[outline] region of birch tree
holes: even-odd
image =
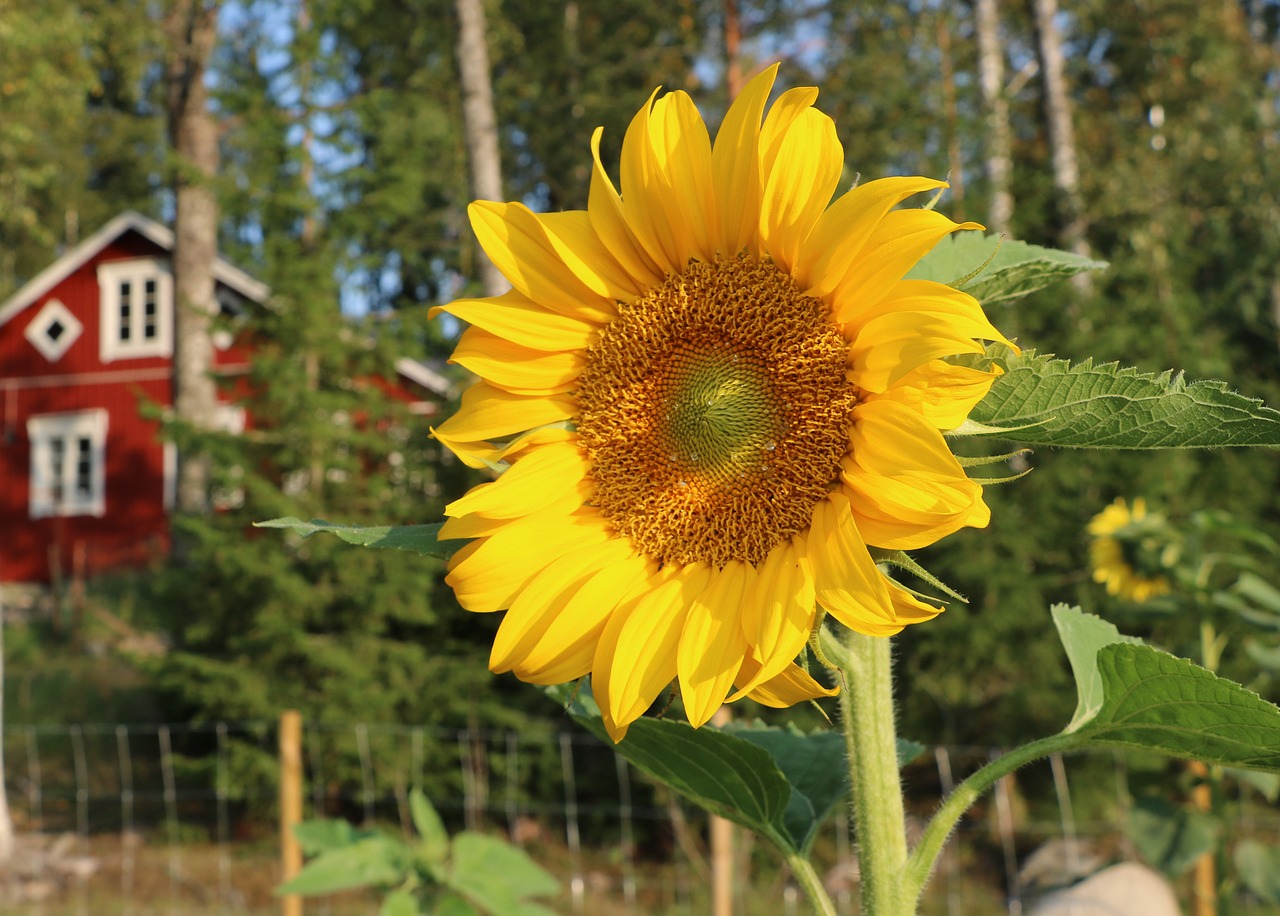
[[[457,56],[462,93],[464,130],[474,197],[478,199],[499,201],[503,200],[502,189],[501,163],[486,36],[485,14],[481,0],[454,0],[458,23]],[[498,296],[511,287],[486,254],[482,250],[479,254],[479,267],[485,296]]]
[[[218,0],[171,0],[164,15],[166,112],[171,146],[174,157],[173,184],[175,199],[173,268],[175,304],[174,365],[174,410],[178,420],[197,428],[211,428],[217,404],[215,383],[211,373],[213,362],[211,327],[218,312],[213,273],[217,252],[218,206],[212,182],[219,164],[217,125],[209,109],[205,78],[216,39]],[[176,506],[179,512],[201,514],[207,512],[210,469],[208,455],[188,452],[179,457]]]
[[[1060,31],[1056,22],[1058,11],[1057,0],[1032,0],[1044,90],[1044,104],[1051,151],[1055,186],[1058,192],[1062,216],[1061,241],[1063,247],[1082,255],[1090,254],[1086,238],[1087,224],[1081,195],[1078,160],[1071,103],[1066,83],[1065,62]]]
[[[1009,234],[1013,212],[1014,200],[1011,189],[1012,161],[1009,109],[1004,87],[1004,54],[999,35],[999,14],[997,0],[975,0],[975,24],[979,54],[979,77],[986,129],[984,140],[985,171],[989,186],[989,204],[986,219],[993,232]]]

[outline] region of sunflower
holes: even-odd
[[[1169,592],[1171,587],[1165,572],[1164,555],[1172,542],[1164,517],[1156,513],[1149,513],[1143,498],[1135,498],[1131,508],[1124,498],[1118,498],[1094,517],[1086,528],[1093,539],[1090,545],[1090,557],[1094,580],[1105,585],[1108,594],[1136,603],[1142,603]]]
[[[452,359],[480,377],[435,435],[467,465],[503,471],[448,506],[441,539],[471,539],[451,559],[447,581],[470,612],[507,611],[494,641],[489,667],[536,684],[560,684],[589,674],[606,726],[616,742],[674,679],[692,725],[704,724],[722,703],[746,696],[773,707],[833,693],[795,663],[813,630],[817,607],[857,632],[886,637],[940,612],[881,573],[867,548],[919,549],[965,526],[983,527],[990,519],[979,485],[967,477],[939,431],[957,427],[988,390],[996,374],[943,361],[945,357],[984,352],[976,338],[1005,341],[970,295],[938,283],[902,278],[944,235],[969,227],[928,209],[894,209],[911,195],[947,186],[921,176],[887,178],[860,185],[832,201],[845,161],[832,119],[812,107],[816,88],[784,91],[764,115],[777,67],[755,78],[727,111],[713,145],[699,113],[686,93],[653,94],[631,122],[623,141],[618,189],[602,165],[596,129],[588,210],[538,214],[519,203],[473,202],[468,213],[480,243],[514,288],[503,296],[455,301],[441,309],[468,323]]]

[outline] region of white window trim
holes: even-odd
[[[123,359],[171,356],[173,351],[173,282],[168,264],[155,258],[102,262],[97,269],[100,304],[100,359],[105,363]],[[156,281],[157,309],[157,332],[155,338],[148,340],[141,338],[142,290],[147,279]],[[139,331],[128,342],[122,341],[118,289],[122,280],[129,280],[136,297],[131,309],[132,327]]]
[[[32,416],[27,421],[27,431],[30,444],[29,514],[32,519],[65,516],[86,516],[101,517],[105,515],[105,454],[108,423],[108,413],[104,408],[84,411]],[[55,503],[51,442],[57,438],[67,442],[73,439],[90,438],[90,492],[86,498],[78,498],[75,485],[76,463],[76,449],[64,447],[61,486],[64,499]]]
[[[51,363],[59,361],[83,333],[83,325],[67,308],[59,299],[49,299],[27,325],[24,334],[27,340]],[[63,326],[64,332],[60,339],[56,341],[50,339],[45,332],[48,326],[55,320]]]

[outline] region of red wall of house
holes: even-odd
[[[117,360],[103,365],[99,357],[99,297],[95,270],[101,261],[141,257],[167,257],[167,253],[139,235],[129,231],[0,328],[0,581],[49,581],[59,575],[96,574],[126,565],[134,567],[168,551],[169,529],[164,502],[163,450],[157,422],[142,419],[139,408],[144,399],[165,406],[171,404],[170,359],[162,357]],[[97,409],[108,411],[105,480],[105,513],[102,517],[78,516],[32,519],[29,510],[29,473],[30,447],[26,424],[31,415]],[[57,298],[84,325],[81,335],[58,361],[50,363],[24,336],[27,325],[37,317],[46,300]]]

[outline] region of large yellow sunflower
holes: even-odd
[[[872,180],[833,200],[845,158],[831,119],[812,107],[817,89],[792,88],[763,113],[775,78],[775,67],[755,78],[727,112],[713,145],[693,101],[682,91],[648,99],[625,134],[618,191],[601,163],[597,128],[588,210],[536,215],[520,203],[474,202],[469,211],[478,240],[514,288],[502,297],[457,300],[442,309],[469,323],[452,359],[481,377],[435,435],[469,466],[506,468],[447,507],[441,538],[473,539],[454,555],[447,579],[465,609],[505,612],[489,665],[536,684],[562,683],[589,674],[606,725],[616,741],[674,679],[692,725],[701,726],[723,702],[746,696],[776,707],[831,693],[794,663],[813,629],[816,605],[858,632],[884,637],[939,613],[880,573],[867,548],[921,549],[964,526],[986,526],[990,512],[939,432],[959,425],[987,391],[995,375],[951,364],[941,358],[983,350],[974,338],[1004,340],[971,296],[938,283],[901,279],[948,232],[969,228],[930,210],[893,208],[909,196],[946,185],[920,176]]]

